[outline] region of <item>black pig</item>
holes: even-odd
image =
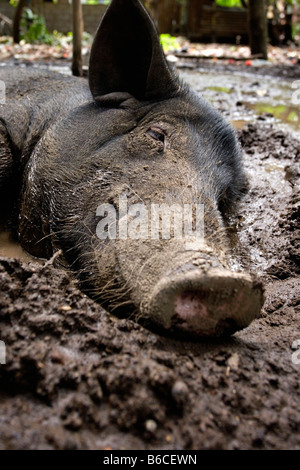
[[[7,102],[0,107],[0,161],[1,219],[10,216],[10,222],[16,228],[21,245],[34,256],[48,258],[59,251],[58,261],[75,275],[82,289],[112,312],[121,315],[133,315],[147,325],[196,336],[219,336],[231,333],[246,326],[259,314],[263,301],[262,286],[249,275],[230,271],[227,266],[226,237],[222,212],[240,198],[247,186],[241,159],[241,151],[233,129],[215,109],[180,81],[167,64],[152,21],[138,0],[112,0],[96,34],[90,55],[89,86],[84,79],[67,78],[54,74],[13,69],[1,70],[0,78],[6,83]],[[179,233],[189,209],[189,230]],[[204,225],[204,238],[199,218]]]

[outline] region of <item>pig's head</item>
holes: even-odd
[[[28,178],[22,210],[20,231],[24,246],[36,256],[48,256],[61,249],[60,262],[76,274],[84,291],[103,304],[107,309],[120,315],[134,315],[148,324],[199,336],[206,335],[219,336],[247,326],[259,313],[262,303],[262,288],[248,274],[230,272],[226,263],[226,239],[222,213],[225,207],[231,207],[247,187],[241,161],[241,151],[233,129],[217,111],[180,81],[167,64],[152,21],[138,0],[112,0],[97,32],[91,51],[89,75],[90,101],[72,111],[68,117],[60,121],[47,132],[36,149],[28,168]],[[191,206],[191,230],[188,236],[184,226],[184,216]],[[169,231],[162,228],[173,208],[175,216]],[[198,225],[197,215],[204,224],[204,236]],[[160,217],[155,212],[158,208],[162,211]],[[37,215],[37,204],[42,215]]]

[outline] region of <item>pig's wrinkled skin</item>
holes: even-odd
[[[226,237],[222,215],[224,208],[233,206],[245,191],[246,181],[241,160],[241,151],[233,129],[214,108],[177,79],[168,66],[159,43],[158,36],[148,15],[138,0],[113,0],[96,34],[90,57],[89,86],[84,79],[66,78],[56,74],[11,69],[1,70],[0,77],[7,85],[7,102],[0,107],[0,178],[2,219],[10,215],[10,224],[16,228],[21,245],[34,256],[48,258],[61,249],[58,261],[76,276],[82,289],[112,312],[121,315],[130,315],[148,325],[194,336],[219,336],[229,334],[248,325],[259,314],[263,301],[262,285],[246,273],[233,273],[227,268]],[[100,240],[95,233],[99,219],[95,213],[99,204],[108,203],[118,209],[120,195],[127,196],[129,205],[142,202],[148,207],[150,203],[205,204],[205,239],[198,251],[186,249],[185,239],[155,240]]]

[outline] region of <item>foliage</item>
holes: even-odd
[[[73,36],[72,32],[69,32],[65,35],[55,30],[51,34],[46,26],[44,17],[35,14],[28,8],[26,8],[23,13],[21,23],[21,39],[28,43],[42,43],[50,45],[61,46],[65,46],[72,43]],[[92,40],[92,36],[88,32],[83,32],[82,41],[82,46],[87,46],[91,44]]]
[[[242,4],[241,0],[216,0],[216,4],[219,6],[226,7],[237,7],[242,8],[243,5]]]
[[[45,21],[43,17],[38,15],[34,14],[31,9],[25,8],[22,16],[21,23],[21,39],[23,39],[27,42],[32,43],[39,42],[47,44],[53,44],[52,36],[46,27]]]
[[[63,45],[64,43],[71,44],[73,39],[73,33],[68,31],[67,35],[65,35],[56,31],[53,31],[53,35],[55,39],[56,39],[58,44],[62,44]],[[91,46],[93,40],[93,36],[90,34],[84,31],[82,35],[82,47]]]
[[[163,48],[165,52],[170,52],[168,51],[176,50],[180,49],[180,44],[177,38],[172,36],[169,34],[161,34],[160,37],[160,41]]]
[[[101,3],[100,4],[108,5],[110,2],[110,0],[85,0],[85,3],[93,5]]]

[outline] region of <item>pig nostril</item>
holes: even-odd
[[[196,316],[203,319],[209,317],[209,312],[207,307],[204,302],[205,294],[202,292],[184,291],[176,296],[174,300],[174,313],[178,315],[181,319],[186,320],[191,319]]]

